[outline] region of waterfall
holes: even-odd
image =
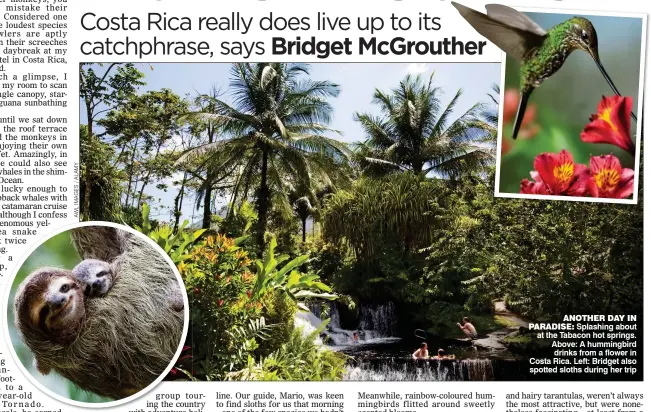
[[[403,359],[386,358],[382,359],[364,360],[349,366],[343,380],[374,381],[459,381],[470,380],[487,381],[496,379],[493,372],[493,361],[488,359],[440,360],[419,361]]]
[[[342,347],[354,345],[353,333],[358,332],[358,344],[377,343],[396,341],[400,339],[394,337],[396,321],[394,304],[390,302],[386,304],[370,306],[362,305],[359,312],[359,322],[356,330],[341,329],[340,316],[337,306],[334,302],[328,302],[326,312],[322,314],[324,306],[320,303],[310,303],[308,306],[311,312],[299,311],[296,317],[296,325],[304,328],[304,331],[313,331],[322,323],[321,318],[331,318],[322,338],[325,344],[335,347]]]
[[[396,323],[394,303],[390,302],[389,303],[375,306],[362,306],[360,309],[360,319],[359,328],[363,330],[370,330],[375,331],[385,337],[394,336]]]
[[[298,328],[302,328],[303,336],[307,336],[317,330],[323,321],[317,316],[312,312],[302,311],[300,310],[296,312],[294,319],[295,327]],[[319,344],[323,343],[320,337],[315,338],[315,343]]]

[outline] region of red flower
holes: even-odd
[[[543,181],[542,181],[538,172],[532,171],[531,176],[534,180],[533,182],[526,179],[522,179],[520,187],[520,193],[525,194],[545,195],[549,195],[547,188]]]
[[[629,197],[633,192],[634,184],[634,170],[627,168],[622,168],[619,159],[613,155],[604,155],[597,157],[591,157],[590,162],[590,172],[591,176],[587,185],[589,193],[593,197],[610,198],[621,199]]]
[[[223,306],[224,302],[223,298],[222,300],[221,298],[218,302],[218,306],[220,307]]]
[[[246,290],[246,294],[248,298],[251,298],[252,296],[252,291],[250,290]]]
[[[590,118],[590,122],[584,129],[580,136],[582,141],[590,143],[605,143],[615,145],[632,154],[635,154],[635,147],[630,135],[630,117],[632,109],[632,97],[627,97],[616,96],[608,97],[603,96],[597,108],[597,114],[593,114]]]
[[[201,291],[202,290],[198,287],[195,287],[194,290],[195,297],[196,296],[200,295]]]
[[[575,164],[572,155],[564,149],[559,154],[551,153],[543,153],[537,156],[534,161],[535,172],[531,172],[534,182],[530,182],[525,179],[521,184],[521,193],[579,196],[584,196],[586,192],[586,186],[587,168],[585,165]]]

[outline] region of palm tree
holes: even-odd
[[[433,73],[427,83],[419,76],[407,75],[396,89],[389,94],[376,89],[373,100],[380,108],[382,115],[376,116],[366,113],[356,113],[355,118],[362,126],[367,136],[367,140],[357,145],[357,159],[365,174],[385,174],[391,171],[410,171],[426,175],[431,173],[444,177],[455,178],[465,170],[482,169],[494,161],[495,142],[493,136],[493,127],[482,119],[483,105],[477,103],[456,119],[452,116],[462,93],[461,88],[446,106],[442,105],[440,98],[443,90],[433,86]]]
[[[480,115],[485,124],[487,134],[490,134],[490,138],[497,142],[497,136],[499,117],[499,106],[500,86],[497,84],[493,84],[491,88],[492,93],[486,93],[492,103],[486,105]]]
[[[311,189],[315,180],[331,184],[346,176],[346,167],[349,150],[344,143],[325,136],[327,132],[335,132],[326,126],[331,121],[332,108],[327,99],[338,95],[340,87],[328,81],[314,81],[310,79],[308,67],[302,64],[272,63],[239,63],[232,66],[230,88],[233,101],[232,105],[215,97],[205,96],[215,107],[209,112],[196,112],[186,116],[218,121],[225,135],[215,141],[190,150],[179,159],[180,164],[205,155],[220,159],[219,164],[212,167],[211,174],[219,177],[235,167],[231,203],[232,207],[254,194],[258,216],[256,239],[260,250],[264,250],[264,239],[272,195],[287,192],[283,189],[288,181],[295,186]],[[285,196],[281,201],[289,203]]]
[[[294,203],[294,209],[302,224],[302,242],[305,243],[306,241],[306,227],[307,219],[315,214],[316,209],[312,205],[309,198],[306,195],[297,199]]]

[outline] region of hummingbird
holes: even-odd
[[[513,140],[517,137],[530,95],[545,80],[558,71],[571,53],[576,50],[583,50],[591,56],[614,93],[621,95],[606,71],[599,57],[597,33],[593,25],[588,19],[581,17],[573,17],[553,27],[546,31],[524,14],[507,6],[496,4],[486,4],[487,15],[452,1],[452,4],[476,31],[488,39],[509,55],[521,62],[520,77],[520,100],[513,127]],[[631,112],[633,119],[637,121],[636,116]]]

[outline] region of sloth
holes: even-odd
[[[76,384],[82,389],[108,398],[119,399],[132,395],[147,387],[161,375],[172,361],[181,342],[184,322],[182,291],[174,273],[167,261],[146,242],[128,232],[102,226],[88,226],[72,230],[72,239],[83,259],[95,259],[111,267],[113,281],[109,292],[101,296],[90,293],[85,297],[87,282],[82,281],[71,271],[53,268],[42,268],[29,275],[17,289],[14,307],[16,327],[25,343],[33,353],[38,371],[45,374],[53,370]],[[103,266],[86,262],[91,266]]]
[[[100,297],[106,295],[112,286],[116,276],[115,270],[109,263],[95,259],[86,259],[73,268],[72,275],[84,285],[84,295],[90,297]],[[168,300],[172,308],[176,311],[183,311],[183,296],[179,288],[173,288],[168,295]]]
[[[28,276],[21,284],[17,290],[15,304],[15,312],[20,325],[29,325],[29,328],[20,329],[25,338],[41,340],[45,339],[62,344],[66,344],[75,339],[75,332],[81,325],[85,316],[84,294],[82,284],[74,277],[70,271],[54,268],[41,268]],[[48,371],[38,364],[40,371],[44,373]]]
[[[115,280],[114,271],[111,265],[107,262],[95,259],[85,259],[72,269],[72,274],[85,286],[84,291],[84,295],[92,297],[100,297],[106,295],[112,286]]]

